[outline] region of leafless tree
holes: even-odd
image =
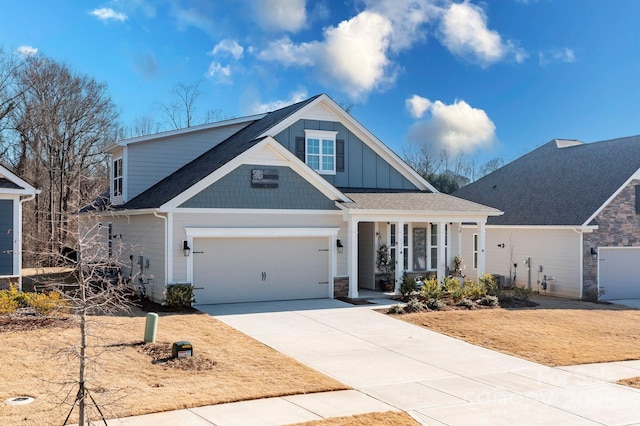
[[[154,120],[150,115],[144,115],[135,119],[132,126],[127,129],[122,137],[134,137],[147,135],[157,133],[161,130],[162,124]]]
[[[21,94],[20,87],[17,83],[17,77],[25,66],[26,60],[12,53],[6,51],[0,46],[0,141],[2,141],[4,132],[10,125],[11,114],[17,104]],[[3,143],[3,152],[9,148]]]
[[[89,77],[75,73],[68,66],[42,56],[31,57],[15,76],[20,94],[11,113],[13,136],[3,141],[8,150],[7,158],[16,171],[42,191],[35,202],[25,206],[25,250],[32,252],[60,252],[61,247],[67,245],[69,215],[108,187],[105,159],[102,148],[115,140],[118,130],[118,113],[108,94],[106,86]],[[46,242],[46,246],[28,246],[37,242]]]
[[[198,81],[192,84],[188,84],[181,82],[175,85],[169,92],[174,98],[172,102],[168,105],[161,104],[160,108],[167,123],[174,129],[189,127],[197,123],[195,121],[198,100],[202,95],[200,87],[202,81]]]

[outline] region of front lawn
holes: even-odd
[[[504,308],[468,310],[434,311],[397,315],[399,319],[484,347],[550,366],[560,366],[640,359],[640,310],[609,304],[593,303],[541,296],[532,299],[539,303],[537,307],[513,309]]]
[[[98,360],[88,371],[89,380],[87,385],[107,418],[111,418],[251,399],[296,394],[349,389],[343,385],[252,339],[240,332],[205,314],[160,314],[157,341],[163,345],[142,347],[141,343],[144,335],[145,318],[143,312],[138,311],[131,315],[92,318],[91,344],[101,346],[92,353],[102,352]],[[49,322],[45,327],[23,327],[19,330],[9,324],[0,322],[0,338],[3,342],[0,369],[0,404],[9,398],[26,395],[36,399],[31,405],[3,406],[0,412],[0,424],[43,425],[61,425],[70,409],[68,405],[60,404],[61,400],[73,401],[77,388],[59,383],[71,377],[77,377],[77,363],[69,359],[61,350],[78,344],[79,334],[75,324]],[[195,361],[182,370],[166,360],[165,352],[168,345],[180,341],[192,342]],[[70,422],[78,422],[75,413]],[[92,420],[96,420],[96,413],[91,413]],[[153,364],[154,358],[162,362]]]

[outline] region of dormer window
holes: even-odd
[[[113,161],[113,171],[112,194],[113,197],[121,197],[123,194],[123,158],[118,158]]]
[[[305,130],[305,162],[314,170],[321,174],[336,174],[336,136],[337,132],[333,131]]]

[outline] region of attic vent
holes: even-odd
[[[584,143],[578,140],[554,139],[558,148],[564,148],[576,146],[584,144]]]

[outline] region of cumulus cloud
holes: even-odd
[[[487,17],[483,9],[466,1],[462,3],[452,3],[444,13],[439,28],[438,36],[443,45],[449,49],[454,55],[478,64],[483,67],[489,66],[506,58],[510,58],[521,64],[528,56],[523,49],[517,47],[513,41],[509,40],[504,41],[498,31],[490,30],[487,25]]]
[[[237,60],[243,57],[244,48],[235,40],[231,39],[224,39],[215,45],[212,51],[211,50],[211,55],[215,56],[220,55],[228,55]]]
[[[538,55],[539,61],[540,66],[546,66],[552,63],[572,63],[576,61],[576,57],[574,51],[568,48],[564,48],[562,49],[553,49],[541,52],[540,51]]]
[[[261,0],[252,2],[257,23],[264,29],[269,30],[293,32],[297,32],[305,26],[307,18],[305,0]]]
[[[263,103],[258,100],[252,102],[249,107],[249,111],[251,114],[255,114],[272,111],[282,108],[295,103],[300,102],[308,98],[307,91],[303,89],[300,89],[291,93],[288,99],[282,100],[277,100],[265,103]]]
[[[15,51],[24,58],[34,56],[37,54],[38,50],[37,48],[31,46],[24,45],[20,46]]]
[[[230,66],[224,66],[219,63],[214,61],[210,64],[206,74],[207,78],[213,79],[220,83],[229,84],[233,81],[231,80],[232,74]]]
[[[430,100],[426,98],[422,97],[418,95],[413,95],[412,97],[405,100],[405,105],[412,117],[417,119],[422,118],[432,104]]]
[[[409,141],[432,149],[444,151],[451,155],[468,154],[478,149],[489,148],[495,140],[495,126],[484,110],[472,107],[463,100],[457,100],[452,104],[446,104],[438,100],[433,103],[425,98],[420,98],[430,102],[427,110],[430,114],[429,118],[416,122],[410,126],[408,137]]]
[[[318,42],[300,43],[297,44],[292,41],[288,35],[268,43],[267,47],[258,53],[257,58],[266,61],[275,61],[287,67],[292,66],[313,66],[317,62],[316,58],[320,56],[322,44]]]
[[[96,17],[102,21],[118,21],[122,22],[126,20],[128,16],[123,13],[117,12],[110,8],[98,8],[91,11],[90,14]]]

